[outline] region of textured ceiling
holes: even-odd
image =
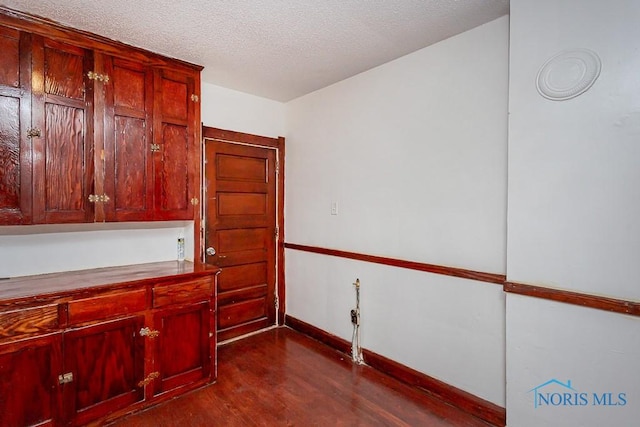
[[[48,18],[61,23],[169,56],[205,66],[202,77],[205,82],[280,101],[287,101],[331,84],[492,20],[508,12],[510,0],[108,0],[0,0],[3,6]]]

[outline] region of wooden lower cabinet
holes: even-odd
[[[183,307],[161,310],[154,315],[154,323],[159,331],[158,344],[155,361],[155,370],[160,375],[154,383],[154,394],[157,395],[208,378],[211,372],[211,361],[210,332],[215,329],[210,328],[210,303],[207,301]]]
[[[216,355],[214,277],[207,274],[177,279],[163,277],[160,281],[139,282],[135,285],[104,286],[95,291],[84,289],[62,293],[51,300],[43,296],[30,297],[25,300],[0,300],[0,426],[83,425],[96,422],[106,422],[134,410],[138,410],[215,380]],[[31,298],[44,300],[42,305],[32,305]],[[60,280],[60,275],[52,275],[53,280]]]
[[[137,384],[144,379],[145,341],[138,332],[144,325],[144,316],[140,315],[70,330],[65,332],[63,337],[64,347],[64,363],[63,374],[72,375],[69,382],[63,385],[66,419],[72,420],[74,425],[81,425],[144,400],[144,387]]]
[[[40,425],[45,426],[54,424],[61,417],[58,411],[60,399],[59,390],[57,386],[58,374],[62,369],[61,356],[61,333],[49,335],[22,340],[15,342],[0,344],[0,426],[12,427]]]

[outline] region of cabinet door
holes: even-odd
[[[152,219],[153,213],[152,142],[153,84],[153,74],[150,68],[138,63],[107,57],[104,63],[104,69],[109,78],[108,84],[104,85],[105,101],[105,167],[104,186],[105,192],[111,199],[105,206],[106,221],[135,221]]]
[[[64,386],[64,395],[66,418],[74,424],[81,425],[144,399],[143,387],[137,384],[143,379],[144,369],[144,340],[140,337],[139,332],[144,322],[144,316],[136,316],[70,330],[64,333],[64,373],[71,373],[74,380]]]
[[[154,315],[154,326],[159,332],[155,362],[155,371],[159,373],[159,378],[154,383],[154,394],[156,395],[196,381],[209,378],[211,371],[211,355],[215,350],[215,334],[210,338],[210,331],[214,330],[211,325],[212,317],[210,310],[210,305],[208,301],[179,308],[161,310]]]
[[[0,345],[0,426],[11,426],[53,425],[54,420],[58,418],[60,403],[59,388],[57,384],[57,379],[62,367],[60,334],[55,334]]]
[[[0,225],[9,224],[26,224],[31,222],[31,167],[32,163],[30,141],[27,135],[31,119],[31,78],[30,35],[8,28],[0,27],[0,95]]]
[[[93,85],[87,76],[93,65],[93,55],[91,51],[60,43],[33,34],[32,53],[32,127],[40,130],[42,136],[33,139],[34,161],[33,168],[34,184],[33,215],[35,223],[53,223],[84,222],[93,220],[93,207],[88,198],[93,185]]]
[[[191,199],[197,197],[196,181],[199,177],[198,150],[195,141],[195,127],[197,99],[195,92],[195,79],[193,75],[184,74],[163,70],[157,70],[155,77],[154,139],[159,151],[154,153],[155,207],[157,220],[176,220],[193,219],[194,209]]]

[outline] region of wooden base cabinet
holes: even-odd
[[[60,400],[60,394],[57,386],[58,374],[61,370],[61,334],[58,333],[0,345],[0,426],[13,427],[40,425],[45,426],[54,425],[54,420],[60,419],[61,415],[58,411]]]
[[[154,280],[140,280],[138,275],[133,285],[122,283],[93,290],[85,288],[46,296],[37,295],[15,300],[3,300],[0,293],[0,426],[81,425],[97,421],[106,421],[212,382],[216,375],[215,289],[213,272]],[[101,269],[108,281],[117,269]],[[51,281],[65,283],[64,275],[54,274]],[[82,281],[82,273],[73,272],[70,280]],[[36,300],[43,301],[42,305],[33,305]],[[43,275],[39,277],[39,285],[43,285]],[[9,290],[15,284],[8,283]]]
[[[67,383],[63,385],[66,419],[73,420],[73,425],[81,425],[127,407],[144,399],[144,386],[138,385],[144,379],[144,338],[138,333],[144,327],[144,316],[136,316],[70,330],[64,333],[64,364],[63,375],[70,375]]]
[[[155,370],[158,374],[158,379],[154,383],[153,392],[155,396],[207,378],[211,375],[211,361],[210,332],[214,330],[210,326],[211,311],[209,301],[187,306],[159,311],[154,317],[154,322],[159,330],[158,345],[155,361]]]

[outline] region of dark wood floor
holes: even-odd
[[[115,426],[355,426],[384,425],[393,426],[487,426],[484,422],[366,366],[353,365],[349,357],[287,327],[272,330],[220,347],[218,377],[217,383],[118,421]]]

